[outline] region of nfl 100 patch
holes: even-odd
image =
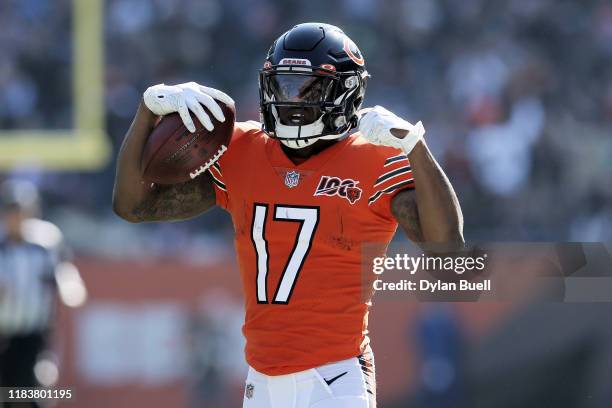
[[[338,177],[322,176],[315,192],[313,196],[338,196],[347,199],[351,204],[355,204],[361,197],[362,193],[362,189],[356,185],[360,182],[352,179],[342,179]]]

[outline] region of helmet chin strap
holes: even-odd
[[[324,131],[324,125],[322,116],[314,122],[307,125],[297,126],[283,125],[279,120],[276,108],[273,108],[272,111],[275,118],[275,133],[280,142],[286,146],[293,149],[299,149],[307,147],[313,144],[320,139],[329,140],[336,139],[341,137],[344,135],[328,135],[306,139],[302,139],[315,135],[320,134]]]

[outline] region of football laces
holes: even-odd
[[[197,169],[192,172],[189,173],[191,179],[194,179],[203,173],[211,167],[214,163],[218,161],[220,157],[224,154],[227,149],[226,145],[221,145],[221,146],[218,150],[213,157],[212,157],[204,164]]]

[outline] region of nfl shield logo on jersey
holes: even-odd
[[[250,383],[246,385],[245,392],[245,396],[247,399],[251,399],[253,397],[254,391],[254,385]]]
[[[285,180],[285,185],[290,188],[296,187],[299,183],[300,173],[299,173],[295,171],[289,171],[286,173]]]

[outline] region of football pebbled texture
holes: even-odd
[[[213,132],[207,131],[191,111],[191,116],[196,127],[196,131],[192,133],[185,127],[178,113],[169,114],[162,117],[149,136],[145,144],[141,159],[141,170],[143,179],[147,182],[159,184],[173,184],[182,183],[193,179],[207,170],[227,149],[233,133],[235,117],[235,110],[218,101],[225,117],[225,122],[220,122],[204,107],[214,126]]]

